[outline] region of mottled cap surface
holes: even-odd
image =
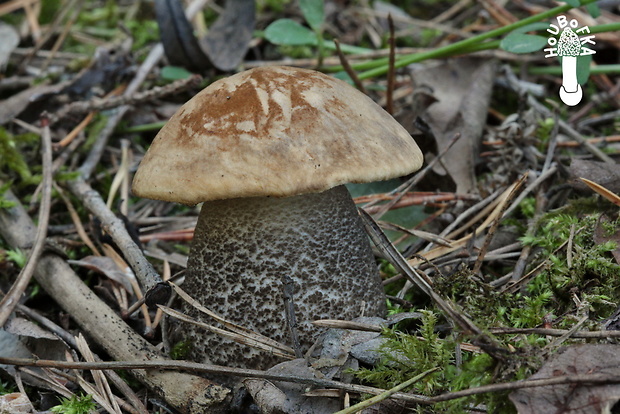
[[[203,201],[242,197],[268,196],[281,197],[322,191],[345,183],[378,181],[408,174],[419,169],[423,159],[421,152],[409,133],[385,111],[368,97],[345,82],[316,71],[288,67],[270,66],[246,71],[214,82],[182,106],[157,135],[142,161],[133,181],[133,191],[138,196],[193,205]]]

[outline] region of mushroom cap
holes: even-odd
[[[557,53],[559,56],[578,57],[580,54],[581,44],[578,35],[572,31],[572,29],[568,26],[564,28],[562,33],[558,42],[558,46]]]
[[[409,133],[374,101],[345,82],[316,71],[289,67],[270,66],[252,69],[214,82],[183,105],[159,132],[143,159],[133,181],[132,190],[138,196],[193,205],[204,201],[242,197],[272,196],[283,197],[323,191],[345,183],[378,181],[408,174],[419,169],[424,161],[421,151]]]

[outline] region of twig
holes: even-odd
[[[128,361],[120,362],[74,362],[20,358],[8,358],[0,357],[0,363],[15,366],[53,367],[64,369],[87,369],[91,370],[112,369],[127,369],[138,370],[142,369],[155,370],[183,370],[243,377],[262,378],[268,380],[307,384],[317,387],[342,389],[351,392],[367,393],[377,395],[386,391],[386,390],[361,385],[347,384],[338,381],[278,374],[262,371],[203,364],[184,361]],[[620,382],[620,375],[608,374],[572,374],[574,375],[534,379],[486,385],[459,391],[446,393],[431,397],[407,393],[396,393],[391,396],[404,401],[421,404],[432,404],[485,393],[500,392],[519,389],[566,384],[614,384]]]
[[[151,370],[182,370],[199,373],[206,373],[218,375],[226,375],[238,377],[260,378],[273,381],[277,381],[306,384],[316,387],[341,389],[349,392],[366,393],[376,395],[383,393],[387,390],[367,386],[345,383],[328,379],[301,377],[293,375],[279,374],[264,371],[205,364],[186,361],[175,361],[171,360],[159,361],[147,361],[87,362],[74,362],[0,357],[0,364],[23,366],[54,367],[64,369],[123,369],[140,370],[144,369]],[[396,393],[391,397],[406,401],[417,403],[425,403],[430,399],[424,396],[407,393]]]
[[[507,209],[504,215],[508,216],[518,207],[522,200],[526,197],[536,188],[543,182],[557,172],[557,166],[555,163],[550,166],[548,170],[543,172],[537,177],[535,181],[526,187],[513,202],[511,206]]]
[[[381,230],[371,216],[366,213],[362,210],[358,209],[368,233],[375,244],[395,267],[405,275],[410,282],[414,284],[430,297],[437,306],[457,325],[467,334],[472,334],[476,335],[479,346],[484,348],[486,352],[498,359],[503,359],[502,353],[503,351],[495,342],[492,338],[487,335],[466,316],[458,311],[455,305],[448,300],[445,300],[436,293],[426,278],[412,267],[394,246],[387,237]]]
[[[607,338],[620,338],[620,330],[596,331],[578,331],[572,332],[568,330],[547,328],[494,328],[492,327],[488,329],[492,333],[497,335],[502,334],[508,335],[525,334],[535,334],[547,336],[557,336],[559,337],[568,334],[572,338],[604,339]]]
[[[389,56],[388,66],[389,66],[387,77],[386,111],[391,115],[394,113],[393,96],[394,89],[395,83],[395,34],[394,23],[391,14],[388,14],[388,19],[389,33],[390,33],[388,42],[390,51]]]
[[[613,159],[604,153],[585,139],[582,135],[564,121],[561,119],[557,119],[560,129],[570,137],[582,144],[590,153],[606,163],[616,163]],[[549,109],[537,101],[533,96],[529,95],[527,99],[528,104],[547,117],[552,117],[553,115]]]
[[[379,403],[389,398],[394,394],[410,386],[423,379],[423,378],[440,369],[439,366],[425,371],[402,383],[374,397],[370,398],[343,410],[337,412],[334,414],[351,414],[355,413]]]
[[[125,105],[134,105],[150,101],[168,95],[178,93],[199,85],[202,79],[201,75],[194,75],[186,79],[182,79],[161,87],[157,87],[130,95],[115,96],[111,96],[104,98],[96,98],[86,101],[82,101],[74,102],[65,106],[51,116],[51,120],[52,124],[57,122],[69,116],[73,116],[79,114],[110,109]]]
[[[493,221],[488,231],[483,244],[479,252],[478,257],[474,265],[472,270],[474,274],[477,274],[480,270],[486,253],[493,237],[498,227],[500,222],[504,215],[505,210],[508,205],[507,202],[514,198],[518,190],[527,177],[527,172],[517,181],[517,185],[513,189],[508,195],[507,201],[506,203],[503,204],[503,209],[499,211],[499,213]]]
[[[565,384],[612,384],[620,382],[620,376],[616,375],[600,374],[572,374],[569,376],[562,376],[527,380],[504,383],[492,384],[444,394],[429,398],[428,403],[434,403],[452,400],[469,396],[495,392],[501,392],[526,388],[534,388]]]
[[[336,50],[342,66],[353,82],[354,84],[362,93],[367,94],[367,92],[363,84],[349,63],[347,58],[341,50],[339,41],[335,38],[334,42],[336,46]]]
[[[85,207],[100,219],[102,228],[109,234],[118,247],[122,252],[124,257],[133,270],[141,285],[145,291],[153,287],[162,280],[160,277],[129,234],[122,220],[117,217],[106,205],[99,193],[92,189],[83,178],[79,178],[67,182],[67,186],[76,197],[81,200]]]
[[[42,159],[43,171],[41,203],[39,209],[39,217],[37,229],[33,245],[26,264],[11,287],[9,291],[5,296],[0,303],[0,328],[4,325],[26,289],[34,273],[40,257],[43,251],[47,235],[47,228],[49,220],[51,203],[52,183],[52,159],[51,136],[49,127],[49,123],[46,116],[41,119],[42,127],[41,141],[42,147]]]
[[[54,254],[43,254],[40,259],[34,276],[45,291],[69,314],[95,342],[103,347],[110,356],[119,360],[148,360],[154,362],[164,360],[163,355],[153,346],[124,323],[122,319],[89,289],[64,260]],[[201,377],[177,372],[163,372],[156,370],[138,370],[131,373],[138,379],[173,406],[185,410],[190,413],[202,413],[210,407],[222,403],[230,391]],[[17,198],[8,190],[2,196],[7,200],[13,202],[14,206],[7,209],[0,209],[0,234],[11,247],[23,247],[34,238],[35,226]],[[208,394],[203,391],[209,389]]]
[[[480,201],[463,212],[438,235],[444,237],[450,235],[451,238],[461,233],[451,233],[460,223],[469,217],[476,212],[490,205],[502,192],[499,189],[484,199]]]

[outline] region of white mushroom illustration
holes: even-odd
[[[562,56],[562,65],[563,81],[559,93],[561,99],[567,106],[575,106],[581,101],[583,93],[581,87],[578,83],[576,70],[577,58],[580,54],[581,43],[578,36],[574,33],[570,27],[565,27],[558,42],[558,56]]]

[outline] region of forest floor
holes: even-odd
[[[13,0],[0,4],[0,328],[0,413],[57,412],[165,413],[176,412],[398,413],[403,412],[580,413],[620,412],[615,406],[620,397],[620,305],[620,167],[620,1],[457,1],[439,0],[379,2],[330,0],[229,0],[225,2],[133,2]],[[192,340],[172,344],[166,332],[180,316],[175,311],[181,294],[174,282],[184,273],[200,208],[136,197],[131,190],[132,178],[154,137],[181,105],[214,81],[241,71],[273,64],[317,70],[353,84],[391,114],[414,138],[426,159],[420,172],[384,182],[347,185],[358,207],[368,213],[366,224],[387,297],[386,319],[364,319],[353,325],[331,320],[328,342],[318,342],[315,354],[291,360],[267,371],[185,362]],[[292,353],[291,348],[220,322],[215,325],[244,337],[243,341],[257,341]],[[233,378],[244,381],[230,389]]]

